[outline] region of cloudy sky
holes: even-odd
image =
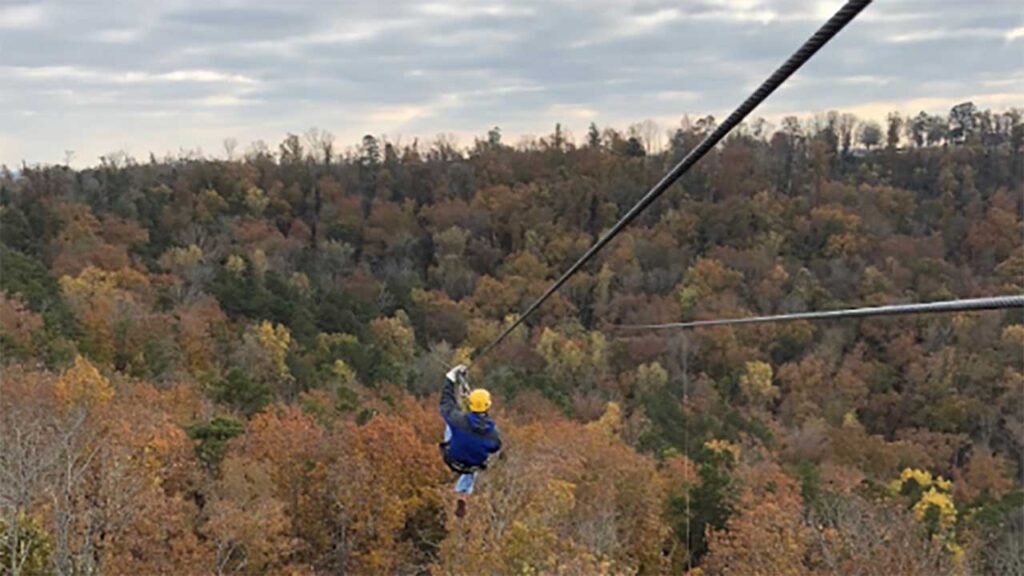
[[[355,144],[365,132],[410,140],[449,132],[465,145],[497,124],[510,142],[525,134],[548,134],[557,121],[581,138],[589,122],[621,128],[650,117],[666,128],[677,125],[682,115],[726,114],[843,3],[839,0],[443,0],[423,2],[404,0],[50,0],[40,1],[0,0],[0,164],[63,162],[66,150],[74,151],[75,165],[95,164],[100,155],[121,149],[137,157],[198,149],[210,155],[224,155],[223,139],[236,138],[240,151],[257,138],[274,145],[289,132],[301,133],[314,126],[334,132],[341,145]],[[1024,3],[1019,0],[878,0],[758,111],[769,119],[836,109],[881,118],[889,110],[942,112],[965,99],[996,110],[1024,106]]]

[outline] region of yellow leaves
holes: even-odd
[[[949,552],[956,558],[956,549],[960,547],[955,542],[956,535],[954,530],[958,514],[953,497],[950,492],[953,488],[953,483],[939,476],[933,476],[929,471],[907,467],[903,470],[899,478],[887,484],[887,491],[894,496],[907,492],[907,482],[913,482],[919,491],[908,492],[912,494],[920,494],[920,498],[910,509],[916,520],[925,524],[934,539],[945,541]]]
[[[262,279],[269,266],[268,259],[265,253],[262,249],[256,248],[250,255],[250,260],[255,276]]]
[[[847,212],[842,206],[836,205],[828,205],[812,209],[811,216],[812,220],[816,225],[823,226],[832,226],[845,231],[850,231],[859,229],[861,223],[861,219],[858,215]]]
[[[467,335],[465,341],[467,345],[477,349],[484,347],[498,335],[500,328],[498,322],[482,318],[473,317],[468,320],[466,325],[467,331]]]
[[[860,291],[866,295],[867,303],[873,305],[880,305],[885,304],[892,287],[892,282],[888,274],[884,273],[874,266],[868,266],[864,271],[860,285]]]
[[[312,292],[312,285],[308,276],[302,272],[294,272],[290,278],[290,284],[298,293],[301,297],[309,297]]]
[[[249,326],[242,337],[243,342],[236,352],[235,362],[244,369],[250,377],[281,390],[284,384],[290,383],[294,380],[286,361],[292,341],[290,333],[284,325],[263,321],[258,324]]]
[[[545,574],[551,571],[572,547],[572,542],[559,538],[556,528],[566,520],[576,505],[577,484],[561,479],[549,478],[537,494],[537,498],[531,501],[512,523],[500,545],[504,563],[510,574]]]
[[[725,266],[721,261],[715,259],[701,258],[686,273],[685,277],[686,285],[697,288],[700,294],[705,296],[737,286],[743,279],[742,274]]]
[[[520,328],[509,333],[507,340],[511,342],[525,343],[528,337],[528,331],[520,327]],[[520,316],[518,313],[508,313],[503,318],[500,328],[501,331],[507,329],[513,325],[519,320]]]
[[[547,527],[532,527],[520,521],[514,521],[508,530],[500,547],[507,573],[522,576],[530,576],[543,573],[549,565],[555,563],[555,549],[558,544],[558,537]]]
[[[607,343],[603,335],[597,332],[593,332],[574,337],[569,337],[546,327],[537,345],[537,350],[545,359],[552,375],[555,379],[567,384],[579,384],[586,379],[595,380],[604,374],[607,366]]]
[[[929,510],[933,508],[937,510],[939,527],[943,531],[947,531],[955,525],[957,512],[951,496],[945,493],[937,491],[934,487],[923,494],[920,500],[912,509],[915,518],[920,521],[924,520]]]
[[[903,481],[900,479],[895,479],[886,484],[886,490],[890,495],[895,496],[899,495],[902,489],[903,485]]]
[[[540,345],[542,353],[550,363],[555,364],[568,371],[575,372],[581,369],[585,361],[585,355],[580,343],[566,339],[559,342],[557,337],[553,331],[546,329],[541,339]]]
[[[178,345],[183,352],[185,365],[192,374],[198,376],[208,372],[214,365],[217,360],[216,344],[214,340],[215,326],[226,324],[226,318],[215,298],[205,296],[176,309],[179,320],[177,328],[177,337]]]
[[[721,439],[712,439],[705,442],[704,447],[713,452],[722,455],[727,454],[731,455],[733,462],[738,462],[741,454],[741,448],[737,445],[727,440]]]
[[[1013,349],[1018,351],[1024,348],[1024,325],[1020,324],[1016,324],[1005,327],[1001,335],[1002,341]]]
[[[281,324],[273,324],[267,320],[260,323],[258,333],[259,333],[260,341],[270,348],[283,352],[287,350],[291,342],[291,337],[287,327]]]
[[[441,258],[461,258],[464,254],[470,236],[469,232],[457,226],[452,226],[441,232],[435,233],[433,235],[434,242],[438,253]]]
[[[350,334],[328,333],[320,333],[317,337],[317,353],[323,355],[330,354],[330,350],[334,347],[343,346],[350,346],[358,343],[358,339],[354,336]]]
[[[587,424],[587,428],[598,431],[612,438],[618,438],[623,430],[624,422],[621,408],[617,402],[607,402],[604,414],[599,419]]]
[[[773,373],[770,365],[760,361],[746,362],[744,372],[740,379],[740,387],[746,397],[754,404],[762,406],[779,396],[779,389],[772,384]]]
[[[953,556],[954,561],[958,564],[962,563],[965,558],[965,551],[963,547],[955,542],[948,542],[945,546],[946,550]]]
[[[543,497],[533,503],[534,507],[533,512],[541,515],[546,518],[557,517],[568,513],[573,510],[576,503],[576,493],[577,485],[569,481],[558,479],[550,479],[546,484],[546,488],[543,492]]]
[[[403,311],[398,311],[394,317],[388,318],[377,318],[371,322],[370,327],[374,343],[395,360],[399,362],[408,362],[413,358],[415,351],[415,334],[408,318]]]
[[[229,209],[229,205],[225,199],[215,190],[211,189],[205,189],[199,195],[197,204],[195,208],[196,218],[201,221],[207,222],[221,213]]]
[[[150,285],[148,277],[139,271],[129,268],[124,268],[113,273],[90,266],[74,277],[66,276],[62,277],[60,281],[63,291],[72,301],[77,300],[108,296],[119,296],[126,299],[133,299],[134,294],[141,294],[148,290]]]
[[[16,511],[13,518],[7,514],[0,518],[0,534],[4,536],[0,541],[4,543],[0,548],[0,567],[7,569],[13,564],[18,564],[20,569],[17,573],[26,576],[39,576],[51,574],[51,559],[53,552],[53,545],[50,536],[39,519],[23,511]],[[17,546],[9,545],[12,535]],[[13,526],[6,525],[5,521],[13,520]],[[16,535],[12,529],[17,529]],[[14,557],[10,557],[13,551]]]
[[[860,423],[857,417],[855,412],[851,410],[847,412],[843,415],[842,426],[845,428],[855,428],[860,427]]]
[[[665,386],[668,381],[668,373],[657,361],[647,364],[641,364],[637,369],[635,384],[638,393],[643,394],[655,391]]]
[[[233,275],[240,276],[244,273],[247,268],[247,263],[243,258],[237,255],[230,255],[225,264],[226,270]]]
[[[904,483],[912,479],[922,488],[927,488],[931,486],[933,482],[932,474],[926,470],[914,469],[908,467],[903,470],[900,476],[900,480]]]
[[[245,191],[244,203],[249,211],[256,216],[261,215],[269,203],[269,199],[261,188],[255,186],[251,186]]]
[[[480,313],[489,318],[499,318],[506,310],[517,308],[518,296],[511,287],[488,275],[483,275],[477,282],[473,295],[470,299]]]
[[[812,210],[811,217],[814,226],[827,237],[825,251],[828,256],[848,256],[856,254],[863,248],[864,242],[861,232],[861,220],[858,215],[847,212],[842,206],[837,205],[821,206]]]
[[[195,244],[191,244],[187,247],[178,247],[170,249],[161,256],[159,260],[161,267],[183,277],[185,276],[192,270],[202,263],[204,256],[202,249]]]
[[[589,360],[592,367],[596,367],[603,368],[607,363],[607,350],[608,348],[607,341],[603,333],[594,331],[589,334]]]
[[[859,234],[851,233],[843,233],[830,236],[827,242],[825,250],[826,255],[837,257],[840,256],[852,256],[857,254],[863,247],[865,243]]]
[[[285,361],[291,342],[291,335],[287,328],[281,324],[273,324],[268,321],[262,321],[255,331],[256,338],[263,349],[269,353],[274,365],[282,376],[288,374],[288,369]]]
[[[931,473],[925,470],[911,468],[907,467],[902,472],[898,481],[893,481],[899,483],[899,491],[907,481],[912,480],[922,489],[933,487],[933,486],[945,492],[949,492],[954,484],[940,476],[933,477]]]
[[[471,363],[473,351],[472,347],[465,346],[459,348],[454,351],[452,359],[450,363],[452,365],[462,364],[471,367]]]
[[[730,269],[717,259],[703,258],[698,261],[686,272],[683,285],[677,295],[681,306],[684,313],[688,313],[702,301],[717,293],[727,291],[738,286],[743,281],[743,276],[740,272]]]
[[[56,383],[55,393],[59,401],[66,405],[86,405],[105,404],[113,398],[115,393],[110,383],[91,362],[81,356],[76,356],[73,366],[66,370]]]
[[[341,386],[349,388],[357,384],[357,374],[341,359],[336,359],[331,368],[331,373]]]
[[[114,273],[89,266],[75,277],[63,276],[60,281],[64,295],[83,327],[83,337],[80,341],[82,350],[102,363],[112,362],[118,344],[114,338],[114,325],[120,321],[126,321],[129,333],[138,326],[138,318],[145,313],[142,303],[154,300],[148,277],[144,274],[130,268],[122,268]]]
[[[501,268],[502,277],[513,276],[518,276],[526,278],[542,280],[547,278],[549,271],[547,265],[531,252],[520,252],[520,253],[510,257]]]

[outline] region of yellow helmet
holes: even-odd
[[[468,405],[470,412],[479,413],[487,412],[490,407],[492,402],[490,393],[484,389],[473,389],[468,396]]]

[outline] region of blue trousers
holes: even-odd
[[[475,473],[471,474],[462,474],[457,481],[455,487],[455,492],[462,494],[471,495],[473,491],[475,477]],[[451,428],[446,424],[444,436],[444,441],[449,442],[452,436]]]

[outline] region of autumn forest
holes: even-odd
[[[714,117],[687,118],[669,130],[647,121],[624,130],[592,125],[589,132],[505,141],[498,127],[468,144],[443,136],[428,142],[369,136],[343,144],[321,129],[287,136],[281,143],[227,144],[221,154],[139,159],[111,153],[93,167],[19,166],[0,170],[0,575],[626,574],[751,575],[1024,575],[1024,313],[1015,310],[665,331],[625,331],[615,326],[1023,293],[1024,289],[1024,119],[1021,110],[986,111],[966,102],[941,115],[890,116],[880,123],[840,113],[748,123],[724,141],[491,354],[471,365],[470,380],[490,390],[505,449],[478,479],[465,519],[452,515],[454,474],[441,463],[438,395],[447,370],[487,344],[715,125]]]

